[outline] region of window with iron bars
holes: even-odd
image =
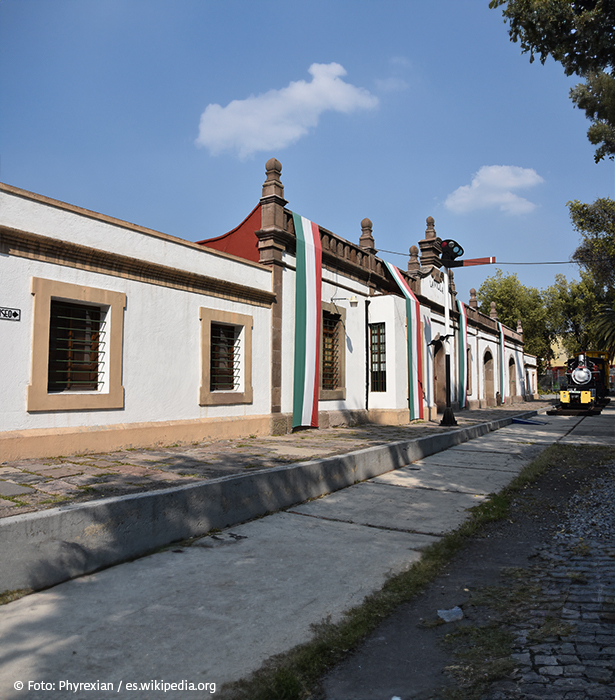
[[[77,304],[52,299],[50,303],[50,323],[48,369],[48,392],[79,391],[97,391],[103,383],[103,365],[105,338],[105,316],[100,307]]]
[[[210,385],[210,391],[235,391],[239,385],[240,363],[240,327],[215,323],[211,323]]]
[[[385,322],[380,323],[370,324],[371,370],[371,392],[386,392],[386,353],[385,330]]]
[[[339,338],[340,334],[339,329],[341,322],[340,316],[323,310],[322,339],[322,389],[327,390],[332,390],[337,389],[340,385],[340,357]]]

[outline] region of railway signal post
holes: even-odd
[[[445,269],[444,278],[445,304],[445,333],[443,337],[445,348],[445,379],[446,405],[440,425],[445,426],[453,426],[458,425],[451,406],[451,373],[450,340],[452,336],[450,324],[449,275],[449,269],[453,267],[471,266],[495,263],[495,257],[491,257],[463,260],[456,259],[464,254],[464,249],[455,241],[451,239],[446,239],[441,242],[442,253],[441,257],[442,265]]]

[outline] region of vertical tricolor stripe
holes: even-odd
[[[468,404],[467,396],[468,378],[467,353],[467,315],[465,305],[458,299],[457,304],[460,316],[459,317],[459,399],[461,408],[466,408]]]
[[[420,328],[420,304],[403,276],[395,266],[385,261],[387,267],[406,299],[408,354],[408,390],[410,414],[410,420],[422,419],[424,415],[423,408],[423,367],[422,348]]]
[[[506,396],[505,373],[504,361],[505,357],[505,341],[503,328],[501,322],[497,321],[497,326],[499,334],[499,380],[501,401],[504,402]]]
[[[293,414],[293,427],[307,426],[318,427],[318,394],[321,304],[322,254],[321,242],[318,226],[305,218],[293,213],[293,219],[296,238],[295,332]]]

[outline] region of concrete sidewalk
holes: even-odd
[[[154,681],[220,684],[246,676],[271,656],[310,638],[310,625],[329,617],[334,620],[384,583],[388,574],[404,570],[420,557],[421,549],[464,521],[468,509],[507,484],[525,465],[550,443],[615,445],[615,409],[606,409],[601,416],[588,418],[539,416],[540,425],[514,424],[348,488],[194,542],[89,575],[59,585],[0,607],[0,698],[64,698],[71,690],[59,683],[112,683],[114,698],[125,692],[132,698],[153,698],[157,690],[125,690],[127,684]],[[100,700],[112,697],[108,687],[72,695]],[[28,682],[52,683],[48,690],[28,690]],[[179,698],[199,697],[186,690],[164,694]],[[13,688],[19,682],[26,684],[23,690]]]
[[[29,511],[0,519],[0,560],[10,565],[0,568],[0,592],[18,589],[40,589],[153,552],[168,544],[204,535],[214,528],[224,529],[352,485],[511,424],[520,409],[500,408],[493,410],[463,411],[455,428],[425,421],[403,426],[364,426],[301,432],[278,437],[252,438],[242,441],[219,441],[211,444],[61,458],[63,463],[47,465],[42,460],[25,460],[5,466],[9,477],[0,483],[1,489],[27,488],[19,480],[28,480],[30,495],[15,498],[30,498]],[[52,508],[39,498],[56,489],[69,489],[66,500]],[[78,470],[110,470],[106,477],[74,474]],[[185,478],[172,470],[196,472],[201,478]],[[176,476],[180,481],[166,481],[166,476]],[[86,478],[94,485],[78,485]]]
[[[238,475],[346,453],[351,451],[444,433],[451,429],[439,425],[439,421],[416,421],[405,425],[393,426],[369,424],[305,431],[278,436],[254,436],[222,440],[204,440],[188,445],[161,445],[151,449],[139,448],[106,453],[53,456],[0,462],[0,519],[44,510],[63,505],[88,502],[104,498],[136,494],[224,477]],[[459,429],[500,420],[510,416],[551,406],[551,401],[533,401],[520,404],[508,404],[495,408],[459,411],[456,417]]]

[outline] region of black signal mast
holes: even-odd
[[[445,269],[444,279],[445,285],[445,333],[444,337],[445,345],[446,397],[446,407],[440,425],[445,426],[453,426],[458,425],[451,406],[451,367],[449,339],[452,335],[450,326],[449,289],[449,269],[455,267],[482,265],[495,263],[495,257],[487,257],[462,260],[456,259],[464,254],[464,249],[455,240],[447,239],[441,241],[441,259],[442,265]]]

